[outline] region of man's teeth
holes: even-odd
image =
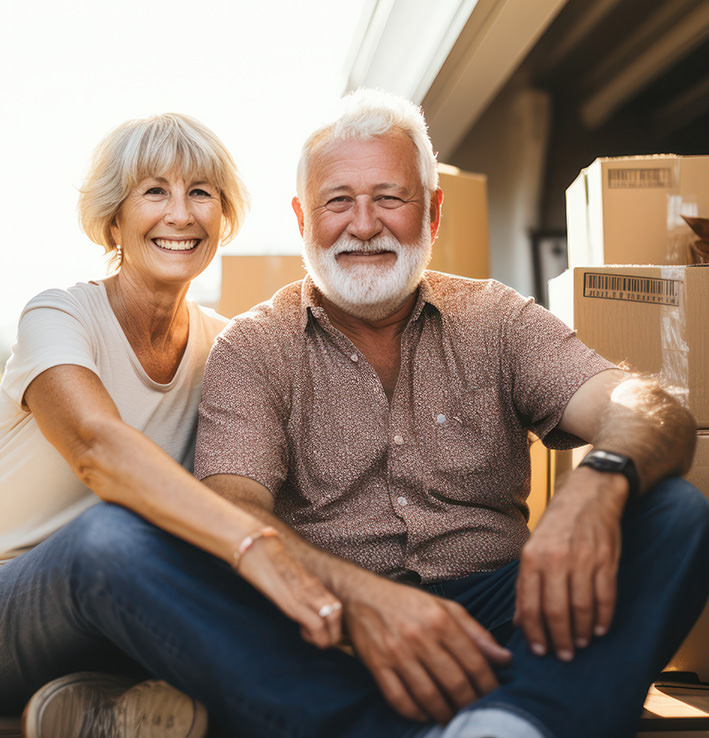
[[[195,247],[200,239],[180,240],[154,239],[154,242],[161,248],[173,251],[186,251]]]

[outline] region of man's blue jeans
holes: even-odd
[[[302,641],[297,627],[220,561],[158,529],[123,508],[101,502],[34,549],[0,568],[0,713],[17,713],[34,690],[56,676],[84,669],[118,670],[145,669],[202,701],[232,736],[243,738],[366,738],[416,735],[421,726],[399,718],[386,706],[368,672],[357,660],[337,650],[320,651]],[[706,565],[709,560],[709,504],[702,494],[681,480],[669,480],[629,507],[625,515],[616,613],[611,631],[567,663],[534,656],[512,624],[516,563],[494,572],[430,586],[432,592],[458,600],[514,652],[512,664],[499,672],[501,687],[470,707],[501,707],[525,717],[553,738],[607,738],[631,736],[649,683],[672,655],[702,609],[709,590]]]

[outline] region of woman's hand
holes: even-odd
[[[287,616],[300,624],[302,638],[320,648],[336,646],[342,639],[342,606],[338,599],[325,588],[321,581],[290,555],[279,538],[274,536],[258,538],[243,556],[238,565],[238,573],[268,598]]]

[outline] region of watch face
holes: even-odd
[[[622,462],[622,457],[616,454],[602,450],[594,451],[594,455],[598,458],[606,459],[617,462]]]
[[[581,464],[590,466],[599,471],[605,471],[623,473],[626,467],[627,459],[621,455],[602,450],[596,450],[591,452],[582,460]]]
[[[630,495],[633,497],[639,495],[639,481],[637,472],[633,461],[629,457],[619,454],[599,449],[591,451],[580,463],[580,465],[586,465],[598,471],[623,474],[628,481]]]

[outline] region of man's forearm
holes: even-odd
[[[625,454],[635,462],[639,477],[641,491],[647,490],[666,477],[685,474],[691,465],[696,439],[696,424],[691,414],[654,381],[632,376],[618,385],[611,395],[611,401],[602,416],[600,426],[592,441],[594,447]]]

